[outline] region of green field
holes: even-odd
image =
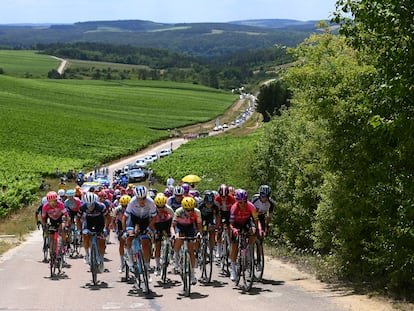
[[[231,94],[218,90],[196,85],[154,81],[134,81],[110,82],[90,80],[70,80],[28,79],[13,77],[6,75],[0,75],[0,182],[13,187],[14,182],[37,185],[41,177],[53,175],[57,166],[62,170],[88,168],[136,152],[151,143],[167,137],[167,130],[213,119],[224,112],[236,98]],[[28,71],[33,72],[32,67],[27,67]]]
[[[37,54],[35,51],[24,51],[4,50],[0,50],[0,68],[3,68],[4,74],[13,76],[22,77],[26,76],[35,77],[46,77],[48,72],[53,69],[57,69],[60,62],[50,56]]]

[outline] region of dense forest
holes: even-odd
[[[138,79],[143,80],[163,80],[194,83],[222,89],[230,89],[237,88],[243,85],[250,84],[266,78],[274,77],[275,73],[274,67],[289,62],[293,59],[287,52],[285,48],[279,46],[234,53],[212,59],[201,59],[184,54],[157,48],[143,47],[121,46],[99,43],[58,43],[49,45],[39,44],[34,47],[42,53],[68,59],[73,59],[116,63],[145,66],[145,68],[131,68],[120,70],[109,66],[105,69],[92,68],[87,64],[82,68],[69,68],[61,75],[54,69],[49,74],[49,78],[68,79],[82,79],[86,78],[112,80]]]

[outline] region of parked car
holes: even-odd
[[[160,158],[170,155],[172,152],[172,150],[170,149],[162,149],[161,151],[160,149],[159,156]]]
[[[155,152],[151,153],[147,155],[150,156],[153,160],[153,162],[157,160],[158,160],[158,154]]]
[[[149,164],[153,163],[154,160],[153,159],[150,155],[146,155],[144,158],[144,160],[145,160],[147,164]]]
[[[141,159],[137,159],[135,162],[135,164],[139,167],[145,167],[147,164],[146,160],[143,158],[139,158]]]
[[[135,169],[131,169],[128,173],[128,181],[131,182],[140,182],[145,181],[147,177],[144,171],[140,168],[133,168]]]

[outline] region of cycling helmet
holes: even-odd
[[[155,196],[154,201],[157,207],[161,208],[165,207],[166,201],[167,203],[167,198],[164,194],[160,193]]]
[[[187,194],[189,193],[190,189],[190,185],[186,183],[184,183],[181,185],[184,190],[184,193]]]
[[[105,199],[107,198],[107,194],[104,190],[100,190],[102,191],[98,192],[98,197],[101,199]]]
[[[65,196],[66,193],[64,189],[59,189],[57,193],[59,197]]]
[[[53,201],[57,200],[58,196],[58,195],[55,191],[52,191],[48,192],[46,196],[48,202],[49,201]]]
[[[164,193],[164,194],[166,197],[170,197],[172,195],[172,191],[168,188],[165,188]]]
[[[229,193],[230,194],[234,195],[235,193],[235,188],[231,186],[228,187]]]
[[[209,190],[208,190],[204,192],[204,201],[206,204],[210,204],[214,203],[214,200],[215,196],[213,192]]]
[[[147,194],[147,188],[144,186],[140,185],[140,186],[135,187],[134,192],[135,196],[138,198],[146,198]]]
[[[119,199],[119,203],[123,206],[127,206],[129,203],[131,199],[132,198],[128,195],[124,195]]]
[[[75,190],[71,189],[70,189],[66,191],[66,196],[70,197],[74,197],[75,195]]]
[[[265,197],[269,197],[271,193],[271,189],[270,186],[266,185],[261,185],[259,188],[259,192],[260,196]]]
[[[84,203],[91,204],[92,204],[98,201],[99,201],[99,199],[98,195],[92,192],[87,192],[82,196],[82,200]]]
[[[184,190],[182,186],[176,186],[173,191],[173,194],[176,195],[182,195],[184,194]]]
[[[229,190],[227,186],[228,185],[223,184],[219,186],[218,191],[219,195],[222,196],[227,196],[229,194]]]
[[[192,197],[184,197],[181,203],[182,207],[186,210],[190,210],[195,208],[196,204],[196,202],[194,198]]]
[[[236,195],[236,200],[247,200],[248,198],[248,194],[246,190],[242,189],[237,189],[236,192],[235,197]]]

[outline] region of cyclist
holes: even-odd
[[[181,203],[184,195],[184,188],[181,186],[175,186],[173,190],[173,195],[169,197],[168,196],[167,203],[165,203],[173,209],[173,211],[174,211],[181,207]]]
[[[70,231],[71,230],[75,223],[75,217],[76,215],[79,211],[82,204],[79,198],[75,197],[75,190],[71,189],[70,189],[66,191],[66,194],[67,198],[64,202],[64,205],[68,213],[70,220],[71,225],[72,226],[68,227]],[[70,236],[69,234],[67,241],[67,246],[70,247]],[[76,229],[80,230],[80,226]]]
[[[181,202],[182,206],[175,211],[171,227],[170,232],[173,238],[177,236],[184,237],[194,237],[196,234],[198,238],[201,237],[202,223],[200,215],[200,211],[195,209],[196,205],[195,199],[191,197],[184,197]],[[188,247],[190,255],[191,265],[192,269],[191,274],[191,282],[194,286],[197,282],[194,269],[195,265],[194,241],[188,241]],[[174,242],[174,266],[176,271],[178,267],[178,253],[183,243],[183,241],[179,239]],[[178,233],[176,235],[176,228]]]
[[[49,191],[46,196],[47,201],[42,207],[42,227],[44,231],[45,229],[48,218],[50,222],[49,233],[53,232],[54,230],[58,230],[58,232],[62,233],[64,228],[64,222],[63,215],[68,219],[68,214],[64,206],[64,203],[58,200],[58,194],[54,191]],[[50,243],[53,243],[54,235],[50,235]]]
[[[194,196],[190,194],[190,185],[188,183],[184,183],[180,186],[182,187],[184,191],[183,196],[186,197],[192,197]]]
[[[227,225],[227,229],[230,235],[229,226],[230,210],[231,206],[236,202],[234,196],[229,193],[229,187],[225,184],[221,184],[218,189],[217,194],[214,200],[218,206],[220,211],[220,221],[222,225]],[[222,247],[222,240],[221,242],[222,227],[217,233],[217,242],[216,257],[219,258],[221,257]]]
[[[108,211],[107,219],[108,217],[109,219],[105,223],[109,225],[105,228],[106,230],[106,243],[109,244],[110,244],[110,227],[112,220],[111,216],[113,211],[113,205],[111,201],[111,200],[108,199],[108,195],[106,191],[103,189],[102,189],[98,192],[99,202],[100,202],[104,204]]]
[[[157,208],[153,200],[147,196],[147,188],[141,185],[134,188],[134,196],[129,203],[125,211],[122,221],[122,225],[123,231],[128,233],[126,241],[126,249],[128,257],[128,264],[131,269],[133,265],[131,247],[134,233],[140,232],[142,236],[141,240],[145,263],[149,273],[150,271],[150,246],[149,239],[147,235],[152,225],[151,220],[157,213]]]
[[[155,274],[156,276],[160,275],[161,268],[160,267],[160,258],[161,242],[164,235],[170,234],[170,229],[174,213],[173,209],[166,204],[168,198],[162,193],[158,193],[154,199],[154,201],[157,207],[157,213],[154,219],[153,229],[155,232]]]
[[[68,189],[66,193],[67,198],[64,202],[65,207],[68,212],[72,224],[76,223],[75,222],[75,217],[76,215],[79,211],[82,204],[81,200],[77,197],[75,197],[75,190],[71,189]]]
[[[270,186],[266,185],[260,185],[258,193],[253,195],[251,201],[253,203],[258,214],[258,217],[261,224],[262,229],[264,230],[264,234],[266,234],[269,228],[270,223],[273,215],[273,211],[275,206],[275,202],[270,198],[271,190]],[[261,235],[258,236],[261,238]]]
[[[202,222],[202,226],[203,230],[209,230],[210,245],[213,246],[215,245],[215,228],[220,225],[220,219],[219,208],[216,204],[214,200],[215,196],[213,192],[209,190],[205,190],[203,196],[204,194],[203,200],[200,205],[199,208],[201,214]]]
[[[246,190],[242,189],[238,189],[235,194],[236,198],[236,203],[233,204],[230,211],[230,228],[232,233],[231,242],[231,250],[230,257],[231,265],[230,278],[233,282],[236,278],[237,273],[236,268],[236,262],[238,250],[237,236],[240,229],[244,229],[250,231],[249,244],[252,245],[255,241],[256,227],[261,233],[261,225],[258,221],[258,216],[256,210],[254,206],[248,199],[248,194]]]
[[[89,255],[91,246],[91,242],[92,238],[89,232],[96,232],[98,239],[97,238],[98,243],[99,253],[101,257],[101,263],[99,268],[102,273],[104,271],[104,267],[105,239],[105,227],[108,227],[107,220],[108,210],[104,204],[100,203],[98,195],[92,192],[86,192],[82,197],[83,202],[77,215],[77,224],[79,229],[81,225],[79,220],[83,218],[83,244],[85,251],[85,255],[84,262],[89,265]]]
[[[131,200],[131,197],[127,195],[124,195],[120,197],[119,202],[115,209],[114,208],[113,214],[114,228],[116,228],[116,232],[118,237],[119,245],[120,265],[119,272],[122,273],[125,267],[124,266],[124,255],[125,239],[122,238],[122,232],[123,234],[122,225],[122,219],[126,210],[127,206]]]

